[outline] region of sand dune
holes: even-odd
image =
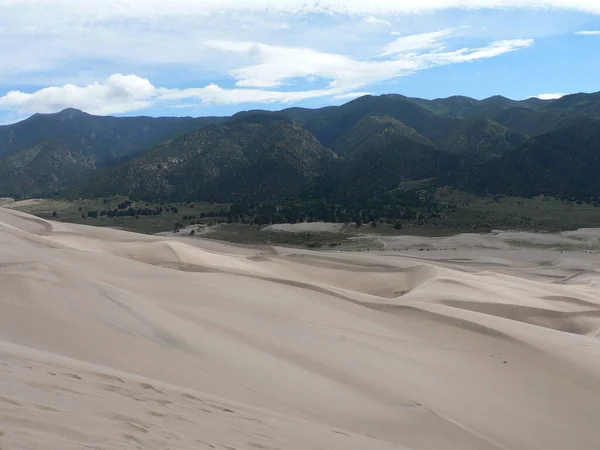
[[[575,250],[558,251],[538,244],[540,237],[519,235],[519,239],[466,235],[430,241],[419,238],[388,238],[388,251],[363,253],[312,252],[292,249],[237,246],[201,239],[141,235],[115,230],[50,222],[0,207],[0,449],[121,449],[236,449],[587,450],[600,448],[600,254]],[[599,239],[597,231],[585,230],[545,238],[561,242]],[[514,247],[514,240],[532,239],[536,248]]]
[[[44,202],[44,199],[29,199],[17,201],[11,198],[0,198],[0,204],[7,208],[16,208],[26,206],[36,205]]]

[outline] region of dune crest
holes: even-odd
[[[46,221],[11,209],[0,208],[0,448],[32,448],[252,449],[561,450],[600,449],[600,289],[600,254],[512,246],[513,236],[499,239],[465,235],[434,241],[426,252],[419,250],[418,238],[388,239],[389,251],[362,253],[316,252],[283,248],[238,246],[195,238],[153,236]],[[552,237],[561,244],[567,239],[598,239],[592,230]]]

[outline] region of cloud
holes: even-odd
[[[344,55],[328,53],[305,48],[275,46],[252,42],[218,41],[209,41],[207,45],[226,52],[232,52],[254,60],[256,64],[247,65],[230,71],[230,75],[235,78],[237,87],[269,88],[282,86],[300,79],[304,80],[314,77],[329,81],[329,87],[341,90],[340,94],[372,84],[394,79],[432,67],[467,62],[494,57],[529,47],[533,44],[533,40],[528,39],[506,40],[493,42],[487,46],[473,49],[465,48],[450,52],[442,52],[443,47],[441,39],[452,34],[452,30],[444,30],[439,32],[401,37],[384,48],[384,56],[392,56],[386,59],[358,59]],[[428,50],[418,54],[417,50]]]
[[[350,92],[350,93],[335,95],[332,97],[337,100],[349,100],[368,95],[372,95],[371,94],[370,92]]]
[[[422,55],[421,58],[425,58],[428,62],[430,66],[437,65],[443,65],[470,62],[480,59],[484,59],[496,57],[501,55],[530,47],[535,43],[532,39],[517,39],[513,40],[504,40],[492,42],[489,46],[474,49],[464,48],[456,51],[443,53],[437,53]]]
[[[413,52],[417,50],[422,50],[443,49],[443,44],[442,43],[443,39],[448,37],[455,33],[455,29],[448,29],[435,32],[426,33],[400,37],[389,44],[385,46],[382,56],[389,56],[404,53]]]
[[[303,91],[284,91],[257,89],[228,89],[212,84],[199,88],[173,89],[155,87],[149,80],[133,75],[114,74],[103,82],[96,82],[86,86],[68,85],[44,88],[32,93],[26,93],[19,91],[10,91],[0,99],[0,110],[12,111],[21,114],[29,114],[38,112],[47,113],[55,112],[71,107],[83,110],[89,113],[101,115],[123,113],[144,109],[161,102],[172,108],[182,108],[195,106],[191,104],[180,103],[171,105],[167,102],[180,101],[198,101],[203,104],[214,105],[229,105],[249,103],[291,103],[313,98],[330,97],[340,94],[339,89],[327,89]]]
[[[500,25],[509,13],[481,14],[474,11],[484,8],[523,8],[549,10],[550,6],[579,10],[593,8],[594,0],[280,0],[103,0],[0,0],[0,56],[0,87],[59,85],[67,83],[86,84],[117,72],[142,74],[159,84],[190,84],[202,80],[203,85],[218,80],[219,76],[250,65],[252,57],[224,57],[219,50],[205,45],[208,40],[242,42],[258,42],[281,48],[302,47],[330,55],[343,55],[357,61],[371,61],[387,40],[392,29],[386,22],[392,23],[394,31],[425,38],[427,33],[473,22],[486,28],[486,33],[474,29],[467,38],[465,33],[459,32],[463,45],[473,47],[481,45],[481,39],[521,38],[521,27],[512,22],[509,28]],[[402,40],[407,36],[397,35],[397,42],[384,51],[390,56],[410,43]],[[461,18],[454,12],[426,15],[421,13],[445,10],[450,8],[463,10]],[[240,83],[239,87],[274,88],[278,85],[252,85],[250,80],[247,87]],[[525,29],[536,35],[537,26]],[[540,24],[554,21],[541,19]]]
[[[302,91],[286,91],[255,89],[238,89],[240,88],[227,89],[214,84],[209,84],[208,86],[200,88],[174,89],[161,89],[158,99],[164,101],[179,100],[199,100],[202,104],[217,105],[230,105],[248,103],[292,103],[313,98],[330,97],[339,93],[339,91],[334,89],[329,89]]]
[[[580,35],[587,36],[596,36],[600,35],[600,30],[586,30],[582,31],[578,31],[574,34]]]
[[[233,53],[251,62],[228,72],[236,81],[235,88],[224,88],[212,82],[203,87],[176,89],[154,86],[148,79],[133,75],[114,74],[104,81],[83,85],[70,84],[46,88],[30,93],[11,91],[0,98],[0,110],[23,112],[53,112],[69,107],[73,107],[97,114],[123,113],[147,108],[158,103],[167,107],[175,101],[178,107],[184,107],[182,101],[198,101],[203,104],[218,105],[230,105],[248,103],[293,103],[309,99],[330,97],[339,100],[357,97],[366,94],[358,89],[378,83],[391,80],[432,67],[468,62],[497,56],[529,47],[534,41],[526,39],[497,41],[483,47],[444,51],[443,38],[453,35],[453,30],[443,30],[438,32],[402,37],[385,46],[384,53],[388,58],[358,59],[344,55],[319,51],[308,48],[277,46],[245,41],[206,41],[205,45],[220,52]],[[310,83],[310,88],[299,89],[286,86]]]
[[[276,46],[253,42],[219,41],[207,41],[207,45],[215,49],[245,56],[258,61],[258,64],[234,69],[229,73],[237,80],[236,87],[257,87],[264,88],[282,86],[286,79],[318,77],[327,78],[335,78],[339,70],[348,69],[356,62],[352,58],[342,55],[328,53],[306,48]]]
[[[544,94],[540,94],[535,97],[541,100],[554,100],[559,99],[569,94],[561,93],[548,93]]]
[[[169,1],[159,0],[91,0],[83,1],[61,0],[0,0],[0,11],[28,11],[28,18],[46,16],[47,21],[51,22],[56,19],[61,22],[84,18],[88,21],[103,21],[115,18],[151,20],[161,18],[219,15],[232,12],[269,12],[290,14],[325,13],[370,15],[420,13],[451,9],[501,9],[516,8],[545,10],[549,9],[570,10],[596,14],[600,14],[600,3],[594,0],[401,0],[280,0],[276,2],[269,0],[176,0]]]
[[[392,26],[390,22],[386,20],[378,18],[379,17],[373,16],[368,16],[364,18],[364,22],[371,25],[383,25],[388,27]]]
[[[19,91],[10,91],[0,99],[0,110],[16,111],[20,113],[47,112],[54,112],[70,107],[81,109],[94,114],[102,114],[123,113],[146,108],[152,105],[152,100],[156,94],[156,88],[146,79],[133,75],[114,74],[103,82],[97,82],[84,86],[69,84],[63,86],[45,88],[32,93],[26,93]]]

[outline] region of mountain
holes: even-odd
[[[289,119],[256,114],[236,118],[223,125],[213,125],[157,147],[132,161],[100,171],[83,189],[83,196],[103,196],[118,193],[147,198],[190,199],[227,202],[246,197],[263,200],[293,197],[315,186],[337,156],[332,151],[325,148],[307,131]]]
[[[503,110],[494,117],[495,121],[514,132],[518,133],[524,136],[537,136],[548,132],[559,126],[560,122],[559,116],[550,112],[544,111],[535,111],[528,108],[518,107],[514,107]]]
[[[569,123],[575,119],[587,117],[600,118],[600,93],[568,95],[556,100],[542,100],[535,98],[519,101],[512,100],[501,96],[495,96],[481,100],[458,96],[441,99],[427,100],[392,94],[377,96],[364,96],[338,107],[327,107],[319,109],[290,108],[279,112],[297,121],[314,134],[325,146],[334,147],[337,139],[367,116],[376,115],[393,117],[439,145],[443,145],[448,133],[456,126],[456,120],[477,119],[496,122],[513,132],[528,137],[544,134]]]
[[[526,138],[522,130],[516,131],[492,119],[497,115],[501,114],[518,104],[527,106],[518,108],[533,112],[542,105],[534,101],[517,102],[500,97],[494,97],[482,101],[461,97],[430,101],[410,98],[399,95],[364,96],[339,107],[330,107],[317,110],[305,110],[298,108],[284,110],[277,114],[284,114],[297,121],[316,136],[322,144],[336,150],[347,146],[347,135],[366,118],[374,116],[386,117],[394,119],[439,148],[452,152],[476,154],[484,158],[513,148],[522,144]]]
[[[546,102],[540,107],[534,110],[530,108],[517,107],[506,109],[494,117],[496,121],[516,132],[530,136],[535,136],[548,133],[556,129],[565,127],[582,118],[593,118],[600,119],[600,93],[593,94],[576,94],[565,96],[559,99]]]
[[[12,125],[0,126],[0,157],[9,156],[22,150],[28,149],[45,141],[53,140],[70,146],[74,149],[87,148],[97,155],[98,162],[102,164],[113,160],[154,146],[159,142],[182,135],[207,125],[221,122],[225,119],[214,117],[197,118],[185,117],[181,118],[167,117],[156,118],[150,117],[122,117],[94,116],[75,109],[67,109],[55,114],[37,114],[23,121]]]
[[[498,123],[488,119],[466,119],[455,121],[455,126],[451,127],[447,133],[446,137],[441,144],[441,148],[449,152],[465,156],[469,155],[482,160],[486,160],[501,155],[510,150],[518,147],[524,143],[527,139],[522,135],[517,133]]]
[[[370,147],[376,146],[380,144],[381,140],[389,136],[404,137],[417,143],[432,147],[436,147],[434,143],[414,130],[398,120],[388,116],[370,115],[361,120],[360,122],[349,130],[336,141],[333,149],[339,156],[349,156],[366,150]]]
[[[359,200],[363,201],[385,192],[399,188],[403,182],[432,178],[448,171],[458,164],[458,157],[439,148],[432,142],[404,124],[391,117],[369,116],[363,120],[346,135],[338,141],[336,148],[337,153],[346,157],[335,166],[335,173],[327,178],[327,188],[323,189],[324,192],[332,192],[335,199],[340,201]]]
[[[77,151],[73,151],[69,145],[52,141],[42,143],[31,148],[14,154],[0,161],[0,191],[5,195],[17,197],[25,196],[32,197],[44,196],[60,191],[63,187],[71,185],[81,181],[95,170],[96,164],[95,158],[90,149],[84,147]]]
[[[204,118],[98,117],[72,109],[53,114],[37,114],[17,124],[0,127],[0,196],[22,197],[79,194],[88,196],[116,194],[129,194],[160,199],[176,198],[229,201],[244,196],[258,202],[286,197],[320,198],[365,197],[383,190],[393,190],[406,181],[429,179],[477,191],[514,192],[572,193],[580,197],[589,188],[548,187],[546,173],[559,170],[558,180],[571,175],[571,168],[585,167],[579,184],[592,183],[586,171],[596,151],[592,135],[600,115],[600,93],[569,95],[557,100],[532,99],[517,101],[498,96],[480,100],[457,96],[445,99],[425,100],[394,94],[361,97],[342,105],[316,109],[290,108],[279,111],[245,111],[228,118],[208,117]],[[526,182],[518,178],[526,166],[537,178]],[[566,154],[552,162],[544,158],[557,152]],[[569,158],[565,152],[570,146],[575,148]],[[521,161],[522,167],[515,168],[515,161]]]
[[[224,119],[211,117],[196,119],[192,118],[110,117],[95,116],[73,109],[68,109],[56,114],[37,114],[17,124],[0,127],[0,193],[18,197],[52,195],[83,181],[100,166],[114,163],[124,158],[131,157],[168,139],[180,136],[213,123],[218,123]]]
[[[522,146],[494,159],[467,169],[463,168],[461,173],[449,174],[442,181],[454,183],[459,187],[476,192],[496,193],[528,197],[538,195],[546,195],[587,201],[600,198],[600,179],[597,172],[600,167],[600,120],[584,118],[577,120],[568,126],[529,140]]]
[[[545,101],[534,98],[523,101],[517,101],[511,100],[502,96],[495,96],[482,100],[476,100],[468,97],[458,96],[454,96],[446,98],[430,100],[414,98],[409,99],[413,102],[437,115],[458,118],[492,119],[505,110],[512,108],[521,108],[535,111],[541,108],[545,104],[552,101]]]
[[[600,92],[596,93],[590,94],[574,94],[565,96],[550,103],[544,109],[545,111],[552,112],[563,115],[593,117],[600,118]]]
[[[364,96],[338,107],[331,107],[315,110],[308,114],[300,109],[286,110],[281,112],[297,121],[315,136],[324,146],[332,148],[336,147],[336,141],[342,137],[346,132],[358,124],[366,117],[375,115],[389,117],[396,119],[425,137],[434,141],[442,137],[450,122],[448,118],[440,117],[414,103],[405,96],[395,95],[371,96]]]

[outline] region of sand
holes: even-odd
[[[29,199],[17,201],[13,199],[9,198],[4,198],[0,200],[6,200],[5,204],[0,203],[3,206],[7,208],[16,208],[36,205],[44,203],[46,201],[43,199]]]
[[[209,240],[146,235],[45,221],[13,210],[0,208],[0,447],[4,449],[318,449],[503,450],[587,450],[600,448],[600,282],[599,253],[513,246],[508,242],[482,246],[478,236],[459,236],[425,252],[416,248],[357,253],[315,252],[281,248],[236,246]],[[596,239],[597,232],[582,230],[570,237]]]
[[[299,223],[274,224],[262,228],[261,231],[275,231],[293,233],[310,233],[333,232],[339,232],[343,230],[346,224],[340,223],[316,222],[303,222]]]

